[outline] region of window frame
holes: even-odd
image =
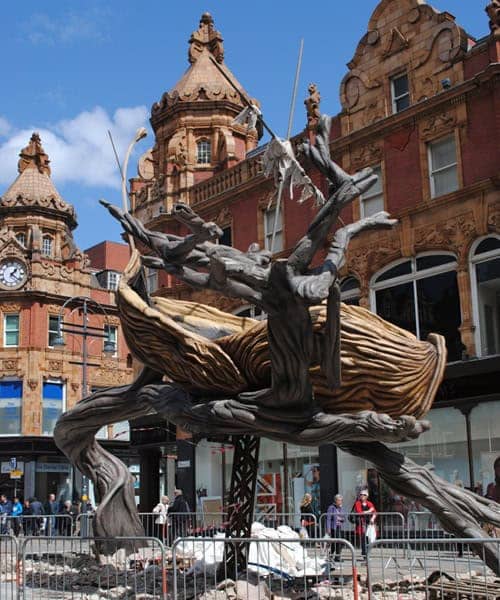
[[[403,111],[408,109],[411,105],[410,86],[410,82],[409,77],[407,71],[402,71],[397,74],[390,77],[391,102],[392,108],[392,114],[398,114]],[[395,82],[404,77],[406,77],[407,85],[407,91],[403,94],[396,96],[395,87]],[[398,110],[397,102],[406,97],[408,98],[408,106],[404,108]]]
[[[52,235],[48,234],[44,234],[42,237],[42,250],[41,254],[46,257],[53,257],[54,249],[54,239]],[[51,251],[47,252],[45,246],[47,241],[48,242],[50,246],[50,250]]]
[[[42,383],[41,398],[40,435],[46,437],[53,437],[53,431],[50,433],[44,433],[44,388],[45,384],[53,384],[58,385],[62,388],[61,411],[62,415],[66,410],[67,402],[67,398],[66,381],[62,379],[58,378],[52,378],[48,379],[43,379]]]
[[[427,150],[428,172],[430,192],[430,199],[438,198],[456,191],[460,188],[459,165],[459,158],[458,147],[455,132],[451,132],[446,135],[426,141]],[[437,144],[448,139],[453,140],[455,151],[455,162],[435,170],[434,171],[433,164],[432,148]],[[436,186],[434,176],[437,173],[442,173],[449,170],[454,167],[455,169],[457,185],[456,188],[447,191],[438,195],[436,192]]]
[[[500,249],[496,249],[476,255],[476,250],[483,241],[489,238],[494,238],[500,241],[500,234],[491,233],[474,240],[469,253],[469,269],[471,290],[472,312],[474,331],[474,340],[476,352],[476,356],[480,357],[491,356],[496,356],[482,352],[483,348],[481,334],[481,323],[479,305],[479,296],[477,286],[477,276],[476,269],[477,265],[492,260],[500,258]]]
[[[103,327],[103,332],[106,337],[103,338],[103,350],[104,348],[104,344],[108,341],[114,342],[115,346],[115,352],[111,355],[114,357],[118,356],[118,325],[109,324],[105,323]],[[114,331],[114,339],[109,337],[109,331]]]
[[[376,173],[380,180],[380,188],[381,188],[379,192],[371,192],[374,186],[367,191],[367,193],[360,195],[360,217],[363,218],[365,217],[365,201],[373,200],[380,196],[382,201],[382,205],[381,212],[385,210],[384,176],[382,163],[377,164],[369,166],[375,171],[380,171]],[[374,214],[381,211],[375,211],[377,212],[370,214]]]
[[[378,290],[386,289],[407,283],[412,283],[412,288],[413,304],[415,315],[416,338],[420,339],[420,324],[419,319],[417,281],[423,279],[451,271],[456,271],[458,275],[458,263],[457,258],[453,252],[445,251],[427,251],[418,254],[412,257],[406,257],[392,262],[375,273],[370,280],[370,310],[377,315],[376,294]],[[454,260],[444,264],[420,270],[417,270],[417,259],[427,256],[436,256],[436,255],[453,257]],[[386,271],[406,262],[411,262],[411,270],[409,274],[402,275],[377,283],[376,279],[382,275]]]
[[[210,139],[206,137],[198,139],[196,143],[196,165],[210,165],[212,161],[212,145]],[[207,158],[209,160],[203,160]]]
[[[272,239],[275,217],[272,222],[272,226],[270,230],[268,230],[268,218],[271,213],[276,214],[276,204],[273,204],[272,206],[263,210],[264,239],[264,249],[271,252],[270,246]],[[281,213],[281,227],[277,228],[276,231],[275,242],[281,232],[281,242],[282,240],[281,248],[272,249],[272,255],[281,252],[285,249],[284,226],[284,215],[283,204],[280,205],[279,213]]]
[[[119,283],[121,275],[121,273],[117,271],[113,270],[108,270],[107,273],[107,289],[111,291],[116,291],[118,288]],[[111,280],[116,280],[114,281]]]
[[[148,267],[146,273],[146,288],[148,293],[151,294],[158,290],[158,270]],[[154,279],[154,289],[152,289],[152,282]]]
[[[47,344],[49,348],[55,348],[54,344],[50,344],[50,338],[51,334],[55,333],[58,337],[59,333],[59,317],[58,315],[50,314],[49,312],[48,317],[48,339]],[[57,322],[57,329],[52,331],[51,327],[51,319],[55,319]]]
[[[21,394],[19,398],[19,433],[0,433],[0,437],[5,437],[20,436],[24,435],[23,432],[23,402],[24,386],[24,382],[22,378],[10,376],[0,378],[0,384],[5,383],[15,383],[19,382],[21,385]],[[9,398],[0,398],[0,401],[5,400],[9,400]]]
[[[358,278],[351,274],[344,277],[340,282],[340,298],[342,302],[349,303],[350,300],[358,300],[357,306],[358,305],[361,297],[360,283]],[[351,280],[357,283],[355,287],[346,291],[342,291],[342,285]]]
[[[3,348],[12,348],[20,346],[20,329],[21,321],[19,312],[3,313]],[[8,318],[13,316],[17,317],[17,330],[13,330],[17,332],[17,344],[7,344],[7,322]],[[9,333],[13,333],[10,330]]]

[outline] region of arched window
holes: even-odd
[[[211,161],[211,142],[207,139],[202,139],[197,142],[197,164],[209,164]]]
[[[42,246],[42,254],[46,256],[52,256],[53,248],[53,240],[51,236],[47,235],[45,235],[44,237],[43,235]]]
[[[427,253],[411,259],[400,261],[387,267],[372,278],[371,294],[372,306],[376,313],[385,319],[413,333],[421,339],[426,339],[429,333],[434,332],[443,335],[446,340],[449,361],[460,360],[464,346],[461,341],[459,329],[461,322],[460,304],[456,272],[456,259],[452,254],[446,253],[435,254]]]
[[[344,279],[340,282],[341,301],[346,304],[353,305],[359,305],[360,291],[359,281],[353,276],[349,276]]]
[[[500,354],[500,236],[493,235],[476,242],[472,247],[471,256],[472,266],[471,270],[473,296],[474,319],[476,326],[476,351],[482,356]]]

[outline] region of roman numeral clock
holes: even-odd
[[[0,261],[0,288],[7,290],[13,290],[21,288],[26,283],[28,276],[28,268],[25,262],[18,258],[6,258]]]

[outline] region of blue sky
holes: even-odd
[[[34,130],[40,131],[45,148],[51,158],[54,181],[64,198],[75,205],[79,221],[75,236],[80,248],[86,248],[104,239],[119,239],[119,230],[96,201],[102,197],[119,203],[119,178],[106,130],[112,130],[121,157],[136,128],[147,124],[151,105],[175,84],[187,67],[187,41],[204,11],[211,12],[224,39],[226,62],[248,93],[260,100],[265,118],[278,135],[286,135],[292,85],[300,40],[304,38],[304,52],[293,132],[301,131],[306,121],[303,105],[308,83],[316,81],[322,96],[322,111],[333,115],[339,111],[338,91],[340,82],[378,0],[358,0],[354,3],[335,0],[298,1],[256,0],[252,2],[201,0],[170,1],[88,0],[84,2],[25,0],[21,3],[7,2],[2,5],[2,99],[0,103],[0,195],[15,178],[18,153]],[[488,21],[484,10],[487,0],[433,0],[430,4],[440,10],[451,12],[471,36],[482,37],[488,33]],[[150,131],[138,148],[141,153],[153,144]],[[135,175],[135,161],[130,161],[129,176]]]

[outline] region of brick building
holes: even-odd
[[[370,166],[378,173],[380,182],[341,215],[345,223],[384,209],[400,221],[393,230],[368,231],[353,240],[343,274],[342,289],[344,301],[362,305],[423,338],[432,330],[446,337],[449,365],[429,418],[434,428],[404,448],[416,461],[430,464],[446,479],[485,487],[493,477],[492,463],[500,453],[500,391],[498,385],[500,365],[500,194],[498,139],[500,20],[495,2],[488,6],[490,34],[476,41],[446,12],[440,12],[419,0],[382,0],[374,11],[340,85],[341,112],[332,118],[331,154],[348,173]],[[185,234],[168,213],[174,201],[185,201],[207,220],[214,220],[223,228],[225,241],[245,251],[254,240],[268,248],[275,228],[274,254],[281,256],[296,242],[316,211],[311,202],[300,205],[285,195],[278,216],[273,201],[273,183],[262,175],[260,162],[263,146],[257,147],[260,132],[232,122],[244,105],[235,88],[243,90],[225,63],[221,37],[210,15],[204,14],[189,43],[189,67],[181,80],[152,107],[151,122],[155,135],[155,146],[139,160],[139,176],[132,181],[132,204],[135,215],[153,229]],[[367,485],[380,509],[391,509],[395,502],[390,490],[384,488],[371,466],[328,445],[310,449],[264,441],[261,446],[259,503],[293,511],[304,490],[320,491],[323,511],[337,490],[345,494],[347,506],[359,486]],[[195,502],[195,489],[206,490],[209,496],[220,496],[229,477],[231,454],[220,440],[193,442],[181,434],[177,444],[177,480]],[[259,317],[252,308],[207,292],[193,291],[163,273],[150,273],[149,284],[154,293],[210,303],[236,314]],[[320,93],[311,85],[305,127],[292,141],[314,135]],[[325,187],[320,176],[305,165],[316,184]],[[150,460],[160,461],[161,443],[157,451],[150,449]],[[283,490],[283,480],[289,480],[289,489]]]
[[[0,198],[0,324],[2,339],[0,350],[0,460],[1,464],[0,491],[12,495],[15,491],[22,496],[44,497],[51,492],[68,497],[82,493],[82,479],[55,446],[51,435],[58,416],[82,398],[82,336],[59,331],[59,319],[77,329],[83,325],[82,304],[77,302],[63,306],[68,299],[76,296],[90,298],[88,325],[98,329],[93,331],[103,337],[88,337],[87,390],[130,382],[132,374],[128,350],[120,334],[120,327],[114,301],[114,294],[120,273],[128,259],[128,246],[106,241],[83,253],[75,245],[72,232],[77,226],[74,208],[61,197],[52,181],[48,157],[37,134],[33,134],[27,146],[21,151],[18,166],[19,175]],[[99,431],[99,436],[106,447],[130,463],[128,422]],[[104,353],[104,341],[114,342],[114,352]],[[57,337],[63,333],[65,347],[57,346]]]

